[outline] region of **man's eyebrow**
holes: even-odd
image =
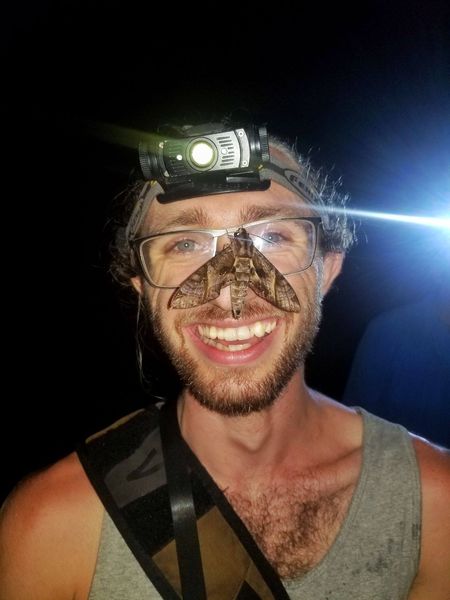
[[[200,207],[183,209],[177,214],[163,223],[158,227],[158,231],[169,231],[175,227],[182,226],[196,228],[208,228],[221,225],[215,222],[214,215],[212,215]],[[266,207],[258,205],[249,205],[241,209],[240,213],[239,222],[232,224],[236,226],[245,223],[276,217],[297,217],[305,214],[305,207],[299,206],[291,206],[281,205],[277,207]]]
[[[162,230],[167,230],[179,226],[208,227],[209,221],[207,213],[200,207],[190,208],[182,210],[175,216],[169,219],[162,224],[160,228]]]
[[[241,210],[240,215],[241,223],[249,223],[255,221],[262,220],[274,217],[297,217],[305,215],[306,211],[304,206],[285,206],[281,205],[277,207],[265,207],[257,205],[251,205],[242,209]]]

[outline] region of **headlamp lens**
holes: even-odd
[[[202,141],[197,141],[192,144],[189,150],[189,158],[191,163],[195,166],[199,168],[207,168],[212,166],[215,162],[216,157],[216,153],[215,149],[211,144],[204,140],[200,140]]]

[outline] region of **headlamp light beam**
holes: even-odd
[[[347,208],[328,208],[321,205],[314,205],[313,208],[319,212],[338,215],[340,214],[363,219],[374,219],[426,226],[431,227],[450,230],[450,216],[429,216],[409,215],[383,212],[371,211]]]

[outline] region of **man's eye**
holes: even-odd
[[[276,244],[281,243],[285,240],[285,238],[281,233],[275,232],[265,232],[263,236],[262,236],[264,240],[272,244]]]
[[[177,242],[173,245],[173,250],[178,252],[182,252],[182,253],[195,251],[198,247],[196,242],[192,240],[184,239]]]

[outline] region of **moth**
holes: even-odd
[[[240,318],[248,288],[252,289],[256,294],[275,306],[289,312],[300,312],[300,305],[295,292],[287,280],[254,245],[252,239],[245,229],[241,227],[235,232],[230,244],[204,264],[182,282],[170,299],[169,306],[175,308],[191,308],[208,302],[218,297],[222,288],[230,285],[232,314],[234,319]]]

